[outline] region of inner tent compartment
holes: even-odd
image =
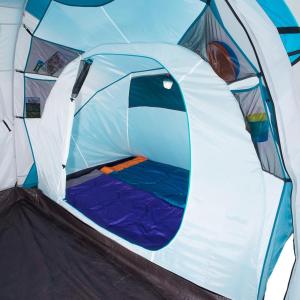
[[[152,59],[144,57],[108,54],[91,57],[89,61],[91,65],[80,91],[75,100],[76,106],[68,160],[66,168],[68,176],[66,196],[66,201],[98,225],[134,244],[138,245],[150,250],[157,250],[167,245],[174,237],[179,229],[183,216],[188,194],[190,162],[190,145],[187,113],[179,85],[164,67]],[[78,78],[82,78],[81,71],[85,68],[80,68]]]

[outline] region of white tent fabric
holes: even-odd
[[[281,181],[263,173],[249,136],[244,129],[244,122],[238,105],[225,83],[214,74],[210,66],[198,56],[180,47],[166,44],[145,44],[115,45],[101,46],[85,54],[84,58],[109,53],[144,56],[157,60],[171,73],[180,85],[186,103],[190,129],[191,153],[191,178],[188,204],[182,226],[176,238],[165,248],[154,253],[133,245],[114,236],[120,243],[160,265],[200,285],[233,299],[253,299],[257,293],[267,243],[261,241],[267,241],[272,229],[272,224],[283,186]],[[70,88],[66,88],[71,79],[75,80],[79,59],[69,65],[60,77],[49,98],[41,121],[44,126],[34,126],[34,122],[27,127],[36,153],[42,153],[43,157],[35,156],[38,165],[40,186],[47,195],[56,200],[83,220],[88,221],[77,213],[63,201],[65,190],[65,170],[60,166],[66,162],[62,154],[68,153],[72,122],[73,104],[70,100]],[[58,93],[60,93],[60,104],[65,106],[63,118],[59,117],[61,113],[54,109]],[[214,243],[207,242],[209,236],[214,236]],[[113,235],[102,229],[97,228],[107,236]],[[237,250],[236,254],[232,255],[233,246]],[[60,135],[55,137],[54,132],[60,132]],[[171,57],[168,53],[177,54]],[[61,91],[64,86],[64,97]],[[265,223],[266,215],[269,221]],[[52,145],[56,145],[54,151]],[[239,274],[243,273],[243,279]],[[224,279],[219,281],[220,276]]]
[[[14,127],[13,96],[14,91],[13,86],[14,64],[14,57],[16,40],[23,10],[24,2],[23,0],[15,1],[0,2],[0,122],[1,120],[0,129],[0,167],[1,171],[0,176],[0,191],[15,185],[16,181],[16,160],[13,127]]]
[[[292,68],[276,29],[255,0],[211,0],[211,5],[217,10],[220,24],[237,44],[237,49],[248,59],[254,70],[250,78],[227,85],[200,56],[178,44],[189,28],[206,9],[206,2],[197,0],[116,0],[100,7],[85,7],[65,5],[56,1],[50,1],[44,15],[40,20],[25,10],[23,18],[24,0],[2,1],[0,15],[0,45],[6,45],[0,48],[0,190],[23,184],[33,165],[37,167],[38,187],[48,196],[83,221],[128,249],[202,287],[232,299],[262,299],[261,281],[267,254],[285,183],[283,179],[264,172],[250,136],[245,129],[245,121],[240,107],[231,90],[250,89],[259,84],[267,85],[274,103],[280,142],[275,147],[282,159],[293,184],[293,205],[296,253],[299,257],[300,241],[300,196],[299,191],[300,169],[300,118],[300,99],[297,95],[296,70]],[[189,194],[182,224],[175,238],[165,247],[157,251],[151,251],[130,243],[95,224],[65,201],[67,175],[87,168],[135,155],[144,155],[153,160],[190,170]],[[171,111],[154,107],[136,107],[127,109],[131,81],[139,75],[167,74],[171,75],[179,86],[185,103],[186,111]],[[67,64],[57,77],[32,73],[27,70],[29,55],[33,49],[32,40],[37,38],[71,48],[76,58]],[[41,118],[25,118],[26,79],[53,80],[54,85],[47,99]],[[88,75],[76,99],[70,99],[82,60],[93,59]],[[296,300],[300,292],[300,268],[298,259],[287,296],[288,300]],[[20,27],[21,19],[25,27]]]
[[[292,12],[298,23],[299,25],[300,23],[300,10],[298,1],[290,0],[288,0],[286,1],[290,8]],[[297,93],[295,94],[300,95],[300,87],[299,83],[300,71],[300,65],[299,63],[295,65],[294,64],[293,69],[294,79],[296,91]],[[299,100],[300,102],[300,99]]]
[[[204,2],[196,0],[171,0],[163,1],[159,0],[145,1],[137,1],[125,0],[121,1],[113,1],[104,6],[93,8],[84,7],[84,14],[81,7],[73,7],[67,6],[53,1],[36,33],[38,37],[45,38],[51,41],[75,48],[86,50],[93,48],[99,44],[139,42],[162,42],[177,43],[183,34],[205,6]],[[87,33],[83,35],[73,34],[77,32],[84,32]],[[174,16],[182,16],[174,22]],[[155,7],[160,7],[159,11]],[[140,24],[136,27],[134,24]],[[184,14],[180,13],[184,10]]]
[[[285,162],[289,173],[293,181],[293,197],[292,201],[293,205],[294,219],[293,217],[295,236],[296,256],[299,257],[300,241],[300,229],[299,225],[300,215],[300,196],[299,189],[300,171],[299,167],[300,163],[300,141],[298,137],[300,130],[300,121],[299,117],[300,105],[300,101],[296,95],[292,72],[287,56],[279,56],[278,52],[284,52],[283,46],[280,46],[279,37],[274,27],[270,22],[269,26],[260,26],[256,17],[259,10],[256,3],[241,2],[237,1],[235,7],[245,22],[254,41],[256,41],[258,51],[260,55],[263,64],[274,101],[275,106],[277,109],[277,118],[279,130]],[[288,294],[288,299],[295,299],[300,293],[300,288],[299,284],[300,272],[299,259],[297,259]],[[272,51],[272,46],[271,41],[278,40],[278,47],[277,52]],[[267,35],[270,39],[264,39]],[[285,76],[281,76],[284,72]]]

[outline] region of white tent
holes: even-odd
[[[300,175],[300,106],[292,66],[273,19],[267,16],[268,10],[264,1],[213,0],[208,2],[196,0],[102,0],[76,1],[69,0],[17,1],[1,1],[0,13],[1,47],[0,115],[2,122],[0,126],[0,189],[4,190],[15,185],[29,187],[37,186],[43,193],[81,220],[129,250],[203,288],[230,299],[263,299],[267,282],[285,243],[294,230],[296,255],[300,244],[299,227],[300,197],[298,190]],[[156,163],[188,171],[188,188],[179,227],[163,246],[152,249],[124,234],[106,227],[70,201],[68,191],[68,180],[117,161],[141,155]],[[287,298],[294,300],[300,293],[300,273],[296,262]]]

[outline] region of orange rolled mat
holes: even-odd
[[[142,156],[138,156],[130,160],[116,165],[111,167],[105,166],[100,169],[101,172],[105,174],[112,174],[110,173],[117,171],[115,172],[121,171],[128,168],[139,164],[147,160],[147,158]]]

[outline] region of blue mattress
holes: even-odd
[[[67,189],[67,201],[74,207],[97,224],[115,234],[133,243],[150,250],[158,250],[165,246],[175,235],[178,230],[183,217],[184,209],[178,205],[184,206],[187,190],[184,192],[183,182],[187,187],[188,175],[188,171],[175,170],[166,165],[147,161],[137,166],[118,172],[108,175],[103,174],[97,177],[75,186],[72,186]],[[178,199],[175,195],[179,195]]]
[[[136,187],[137,188],[151,193],[173,205],[184,208],[186,203],[189,180],[189,171],[184,169],[148,160],[144,162],[119,172],[112,173],[111,176]]]

